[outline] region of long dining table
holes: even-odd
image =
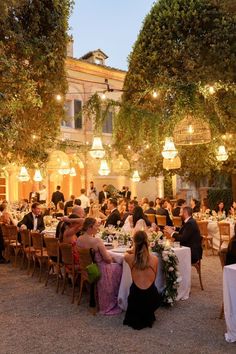
[[[179,285],[177,292],[177,300],[184,300],[188,299],[191,287],[191,251],[189,247],[185,247],[181,246],[181,247],[173,249],[179,261],[178,266],[178,270],[182,279]],[[123,268],[120,286],[118,296],[118,303],[120,308],[125,311],[127,308],[127,302],[130,289],[132,282],[131,272],[128,264],[124,259],[125,248],[117,249],[109,251],[116,262],[123,264]],[[162,267],[162,261],[159,256],[159,263],[155,284],[159,292],[162,292],[165,286],[165,282]]]

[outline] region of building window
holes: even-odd
[[[113,116],[112,112],[108,112],[107,116],[103,124],[103,130],[102,128],[103,133],[107,133],[112,134],[113,124]]]
[[[79,100],[74,100],[74,128],[77,129],[82,129],[82,102]]]
[[[72,101],[66,101],[64,105],[65,117],[65,118],[61,123],[62,126],[65,127],[73,128],[72,111]]]

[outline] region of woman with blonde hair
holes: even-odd
[[[155,285],[155,281],[158,269],[158,260],[157,256],[150,254],[147,235],[145,231],[138,231],[133,235],[134,248],[134,252],[130,254],[126,253],[125,256],[125,260],[128,264],[131,270],[132,282],[128,299],[128,307],[123,324],[139,330],[146,327],[152,327],[153,323],[155,320],[155,310],[160,306],[161,298]]]

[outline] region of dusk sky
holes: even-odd
[[[127,70],[127,58],[132,49],[132,47],[136,40],[145,17],[149,12],[155,0],[75,0],[75,6],[70,21],[71,32],[74,38],[74,57],[78,58],[88,52],[99,48],[105,52],[109,57],[105,64],[117,68]]]

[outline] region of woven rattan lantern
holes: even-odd
[[[174,141],[176,145],[192,145],[205,144],[210,142],[211,140],[211,133],[210,128],[208,123],[199,118],[193,117],[195,116],[188,115],[176,125],[173,133]]]
[[[130,165],[128,161],[128,160],[125,159],[121,153],[120,155],[119,153],[118,158],[114,159],[112,164],[113,166],[113,172],[117,173],[118,174],[123,175],[127,173],[130,169]]]
[[[179,156],[176,157],[172,159],[165,159],[164,157],[163,162],[163,169],[169,170],[174,169],[179,169],[181,166],[181,161]]]

